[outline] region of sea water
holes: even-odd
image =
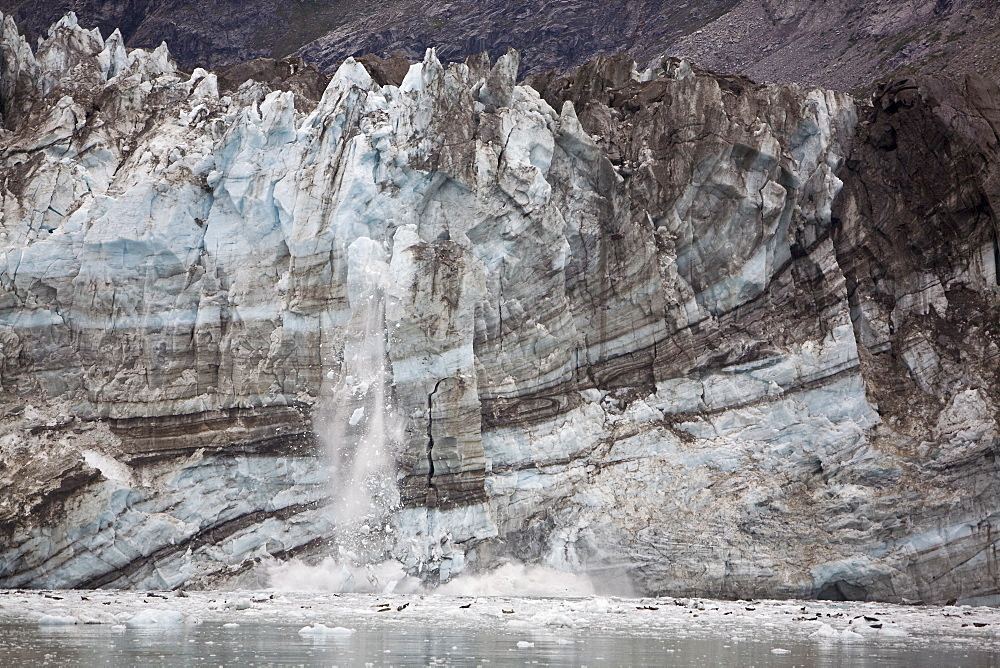
[[[0,592],[0,665],[197,665],[410,666],[445,665],[636,666],[669,665],[740,666],[1000,666],[999,612],[992,608],[895,606],[882,604],[791,601],[714,601],[707,599],[630,599],[596,596],[556,598],[471,597],[418,594],[388,596],[281,592],[126,592],[106,591]]]
[[[438,630],[416,627],[406,630],[372,627],[344,636],[301,636],[294,625],[252,623],[228,628],[218,622],[162,631],[121,631],[99,626],[65,627],[40,627],[30,624],[0,625],[0,656],[5,666],[63,665],[189,665],[416,666],[442,665],[637,666],[677,665],[682,666],[998,666],[997,653],[986,648],[944,644],[937,646],[909,645],[841,645],[791,640],[779,643],[749,639],[736,643],[722,634],[710,632],[683,636],[668,634],[656,637],[614,634],[608,631],[576,632],[521,642],[512,636],[480,629],[458,628]]]

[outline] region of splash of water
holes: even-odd
[[[295,559],[285,562],[268,563],[269,586],[276,591],[400,594],[417,593],[425,595],[471,596],[581,597],[599,595],[635,596],[635,592],[628,588],[603,586],[586,575],[566,572],[540,565],[527,565],[516,562],[507,563],[489,571],[460,575],[440,586],[428,587],[417,578],[407,574],[402,564],[395,561],[367,564],[363,567],[328,558],[319,564],[311,565]]]
[[[277,591],[295,591],[299,592],[405,594],[421,591],[420,580],[405,573],[403,565],[395,561],[359,565],[341,562],[331,556],[316,564],[308,564],[298,559],[268,562],[266,567],[270,589]]]
[[[565,572],[541,565],[528,565],[517,562],[510,562],[488,571],[460,575],[448,582],[439,586],[435,593],[456,596],[516,596],[539,597],[568,597],[591,596],[601,592],[587,575]]]

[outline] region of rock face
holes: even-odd
[[[4,20],[2,84],[4,191],[0,265],[3,416],[0,420],[0,586],[187,586],[219,583],[249,571],[263,558],[329,554],[341,495],[319,445],[344,446],[388,417],[402,425],[393,453],[398,501],[368,557],[400,559],[412,572],[439,580],[512,557],[582,572],[623,574],[638,591],[680,594],[993,601],[1000,592],[995,576],[997,320],[996,238],[993,208],[998,89],[986,80],[903,82],[882,90],[870,109],[842,93],[709,74],[678,60],[639,74],[628,60],[600,59],[565,77],[547,75],[517,86],[518,54],[443,67],[432,49],[397,82],[391,63],[345,61],[317,101],[292,66],[271,65],[227,94],[214,73],[176,71],[165,49],[125,51],[120,37],[83,30],[70,15],[34,52]],[[372,410],[370,383],[353,370],[374,336],[388,394],[386,411]]]
[[[72,9],[85,27],[99,27],[106,34],[120,28],[128,46],[154,48],[166,39],[182,67],[220,67],[260,57],[283,58],[302,48],[308,59],[333,72],[346,57],[374,53],[385,57],[400,49],[412,58],[421,59],[425,47],[434,46],[442,60],[458,60],[488,50],[500,55],[510,46],[524,52],[527,67],[533,70],[570,67],[582,63],[599,53],[614,53],[631,50],[638,59],[655,57],[661,48],[738,5],[738,0],[702,0],[686,3],[634,2],[624,6],[591,0],[555,3],[532,0],[505,0],[486,4],[469,0],[430,1],[418,0],[375,4],[346,0],[298,0],[292,3],[267,0],[0,0],[0,10],[13,16],[31,36],[44,35],[48,26]]]
[[[173,53],[185,67],[220,67],[258,58],[287,56],[309,39],[292,39],[287,49],[280,46],[287,40],[284,29],[294,32],[302,29],[302,25],[290,25],[288,8],[301,8],[302,3],[281,3],[274,0],[257,0],[250,2],[235,0],[101,0],[0,0],[0,11],[14,18],[31,43],[47,36],[47,29],[67,12],[75,11],[84,27],[100,29],[105,36],[119,29],[126,46],[152,49],[165,41],[169,42]]]
[[[842,90],[868,89],[874,82],[903,75],[940,74],[951,77],[971,72],[994,77],[1000,74],[1000,50],[994,38],[1000,24],[1000,8],[989,0],[774,0],[742,0],[725,13],[663,48],[663,54],[687,58],[711,69],[739,72],[762,81],[794,81],[804,85],[821,85]]]
[[[331,74],[346,57],[373,53],[385,57],[397,51],[418,60],[426,47],[435,47],[441,60],[460,60],[487,50],[497,57],[510,47],[520,51],[525,75],[553,69],[565,72],[601,54],[627,53],[641,63],[657,63],[665,56],[682,57],[717,71],[742,73],[758,80],[856,90],[895,73],[977,73],[990,76],[1000,75],[1000,48],[995,37],[1000,27],[1000,9],[993,0],[696,0],[684,2],[565,0],[556,3],[539,0],[398,0],[376,4],[345,0],[252,0],[0,0],[0,10],[13,16],[34,40],[66,12],[74,9],[85,27],[100,27],[106,35],[120,27],[127,47],[154,48],[166,39],[182,67],[221,67],[261,57],[281,59],[297,52]]]

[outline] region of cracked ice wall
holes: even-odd
[[[329,382],[342,382],[352,334],[352,249],[360,242],[384,263],[386,355],[396,409],[404,424],[397,481],[402,505],[386,554],[439,577],[511,556],[591,572],[623,571],[640,590],[744,596],[991,597],[999,590],[990,572],[996,499],[990,453],[997,429],[988,380],[966,382],[942,360],[942,344],[913,320],[895,358],[893,335],[910,315],[942,314],[959,284],[982,312],[996,313],[996,296],[976,264],[941,279],[911,277],[912,262],[870,263],[878,217],[858,193],[888,188],[878,177],[881,145],[848,95],[706,74],[682,62],[640,75],[625,60],[600,60],[568,77],[515,85],[517,55],[444,67],[431,52],[397,85],[378,86],[360,63],[346,61],[317,102],[253,82],[222,92],[213,73],[178,73],[165,50],[124,52],[120,39],[82,30],[68,17],[34,53],[5,20],[2,82],[4,186],[0,310],[3,475],[1,582],[8,586],[186,586],[235,578],[263,557],[320,554],[332,532],[326,476],[317,459],[312,418]],[[918,435],[896,425],[904,411],[879,397],[880,382],[914,376],[928,430]],[[969,214],[978,258],[985,258],[985,224]],[[996,371],[996,355],[969,363],[981,379]],[[958,447],[971,455],[942,469],[942,456]],[[895,258],[893,242],[876,253]]]

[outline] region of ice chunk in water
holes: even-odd
[[[166,627],[178,626],[183,624],[185,617],[183,613],[174,610],[154,609],[147,609],[138,613],[126,621],[126,627],[133,628]]]
[[[323,635],[346,636],[353,635],[356,631],[353,629],[337,626],[338,627],[328,627],[321,623],[315,623],[314,625],[302,627],[298,632],[301,635]]]
[[[38,619],[38,626],[55,626],[74,625],[78,623],[76,618],[72,616],[50,615],[47,614]]]
[[[831,625],[824,623],[815,631],[809,635],[810,638],[817,639],[837,639],[840,637],[840,633],[834,629]]]

